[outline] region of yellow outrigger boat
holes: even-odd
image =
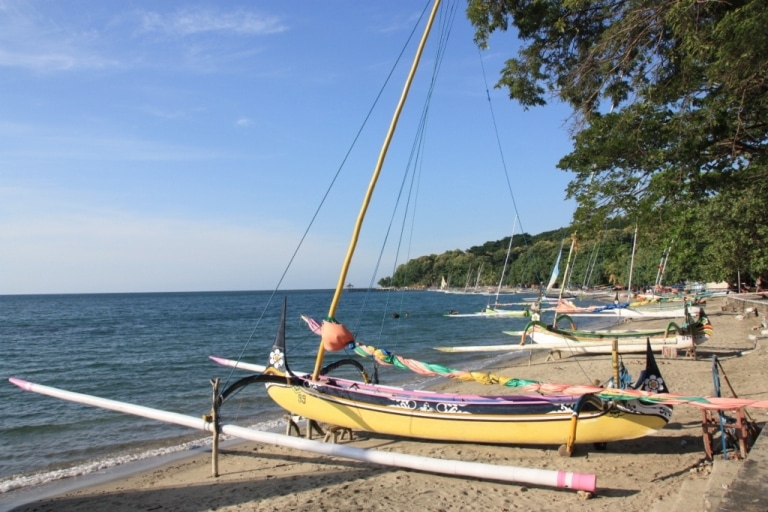
[[[247,377],[235,383],[222,393],[221,401],[250,383],[265,382],[269,396],[279,405],[293,414],[316,421],[353,429],[390,435],[448,441],[550,445],[565,445],[569,454],[574,443],[603,443],[642,437],[663,428],[671,418],[671,406],[630,396],[612,395],[603,398],[599,393],[528,394],[482,395],[445,393],[371,384],[361,365],[356,360],[344,359],[331,363],[316,377],[291,371],[286,360],[285,339],[285,304],[283,318],[266,369],[260,374]],[[648,349],[646,369],[634,385],[658,392],[667,390],[652,354]],[[362,381],[337,378],[328,375],[329,371],[343,364],[354,364],[363,374]],[[531,381],[509,379],[498,383],[511,387],[524,387],[535,383]],[[214,358],[218,363],[229,364],[224,360]]]
[[[270,361],[264,373],[241,379],[222,394],[222,400],[245,385],[255,382],[266,382],[268,396],[290,413],[319,422],[377,433],[434,440],[549,445],[565,443],[569,452],[574,443],[601,443],[642,437],[663,428],[671,418],[671,407],[630,396],[604,398],[598,393],[578,392],[548,396],[540,394],[474,395],[417,391],[368,383],[366,378],[361,381],[331,378],[327,370],[338,363],[323,368],[325,350],[339,350],[355,344],[352,334],[334,319],[365,214],[379,176],[388,147],[440,2],[436,0],[433,7],[362,204],[326,320],[322,326],[322,342],[319,347],[314,370],[311,375],[293,373],[288,366],[285,347],[285,311],[275,344],[270,354]],[[648,374],[638,384],[663,383],[649,351]],[[523,386],[532,382],[505,379],[506,387]]]

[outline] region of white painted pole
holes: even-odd
[[[439,459],[389,452],[382,452],[316,441],[269,432],[259,431],[233,425],[221,425],[221,433],[248,440],[366,462],[436,473],[502,481],[516,482],[594,492],[596,488],[596,475],[561,471],[536,469]],[[8,381],[24,390],[70,401],[171,423],[209,432],[213,431],[213,425],[203,419],[171,412],[64,390],[34,383],[12,377]]]
[[[219,423],[219,406],[218,401],[220,380],[218,377],[210,381],[213,388],[212,395],[211,422],[213,426],[212,443],[212,476],[216,478],[219,476],[218,458],[219,450],[219,431],[216,427]]]

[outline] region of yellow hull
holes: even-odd
[[[268,383],[267,388],[269,396],[279,405],[294,414],[317,421],[354,429],[383,434],[434,440],[508,444],[560,445],[567,442],[571,429],[572,412],[568,410],[554,413],[540,414],[489,415],[416,410],[394,405],[373,405],[322,395],[304,387]],[[610,442],[643,437],[664,427],[669,419],[658,413],[659,406],[648,406],[648,413],[631,413],[627,408],[613,404],[605,411],[593,411],[583,412],[579,415],[575,443]],[[637,410],[646,407],[636,402],[630,408]]]

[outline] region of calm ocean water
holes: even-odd
[[[114,466],[208,445],[208,436],[188,429],[25,392],[7,382],[10,376],[64,389],[197,416],[210,412],[211,378],[221,377],[223,388],[246,373],[218,366],[207,358],[210,354],[264,364],[275,336],[284,297],[288,304],[287,339],[291,369],[311,372],[319,338],[310,332],[300,317],[302,313],[322,320],[332,297],[331,290],[277,292],[233,292],[0,296],[0,455],[0,498],[56,480],[102,472]],[[476,294],[447,294],[436,292],[378,292],[345,292],[335,316],[351,329],[360,341],[414,359],[464,369],[475,369],[490,363],[493,358],[506,356],[449,354],[432,350],[436,346],[506,343],[514,342],[500,331],[523,328],[527,319],[445,318],[447,311],[473,312],[483,309],[490,297]],[[281,426],[281,412],[268,398],[262,386],[253,385],[222,406],[223,421],[265,429]],[[378,371],[382,383],[424,387],[430,380],[389,367]],[[328,354],[325,363],[344,357],[357,358],[371,372],[371,362],[350,354]],[[506,295],[505,300],[520,300]]]

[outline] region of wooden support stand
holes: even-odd
[[[712,461],[714,452],[714,434],[719,432],[724,458],[729,458],[745,459],[749,448],[754,442],[760,431],[755,422],[749,416],[744,407],[728,410],[718,411],[702,410],[702,430],[706,456]],[[720,387],[720,372],[734,398],[738,398],[724,370],[717,357],[713,355],[712,362],[712,373],[716,396],[721,396]],[[735,449],[728,453],[728,444],[734,446],[738,444],[738,453]],[[728,415],[736,415],[735,420]]]
[[[723,411],[727,419],[728,415],[735,415],[735,419],[731,418],[724,420],[722,427],[726,433],[728,444],[738,444],[738,450],[734,450],[728,454],[724,454],[725,458],[745,459],[749,448],[754,442],[757,434],[757,430],[755,426],[751,421],[747,420],[744,408],[741,408],[730,411]],[[720,417],[718,411],[702,410],[702,425],[705,453],[708,459],[712,460],[714,456],[715,446],[715,434],[721,433],[721,426]]]
[[[289,436],[293,435],[293,431],[297,437],[301,437],[301,432],[298,423],[301,417],[289,414],[284,416],[287,422],[285,435]]]
[[[561,359],[562,357],[561,351],[558,349],[551,349],[545,361],[546,362],[553,361],[555,360],[554,355],[557,354],[557,359]]]
[[[677,348],[673,346],[663,346],[662,349],[662,356],[665,358],[677,358],[678,354]]]
[[[350,428],[337,426],[334,425],[327,428],[324,439],[324,442],[328,442],[337,443],[339,439],[343,440],[346,436],[350,441],[354,439],[353,438],[352,430]]]
[[[313,432],[316,432],[319,436],[323,436],[326,434],[316,421],[307,419],[307,423],[306,438],[311,440],[313,436]]]
[[[313,432],[323,437],[323,441],[337,443],[339,439],[344,439],[345,437],[350,440],[354,439],[352,431],[350,428],[333,425],[327,425],[325,432],[315,420],[306,420],[308,425],[305,433],[306,439],[313,439]],[[299,438],[302,434],[298,423],[303,419],[300,416],[288,414],[285,418],[287,422],[286,431],[286,435],[291,435],[295,434]]]

